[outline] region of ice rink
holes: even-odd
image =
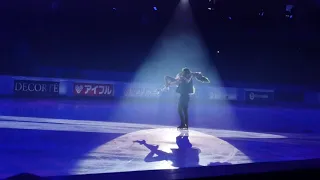
[[[320,136],[318,132],[320,112],[318,109],[289,108],[279,107],[258,107],[242,105],[208,104],[190,106],[190,131],[177,131],[176,127],[179,123],[176,105],[172,103],[160,102],[127,102],[68,100],[33,100],[1,99],[0,104],[0,179],[24,172],[45,176],[85,174],[135,171],[159,169],[173,169],[185,167],[213,166],[251,163],[309,159],[320,158]]]

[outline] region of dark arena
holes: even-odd
[[[0,179],[18,179],[79,180],[88,179],[133,180],[137,179],[158,180],[207,179],[287,179],[291,178],[320,179],[320,73],[319,69],[320,47],[320,0],[79,0],[1,0],[0,11]]]

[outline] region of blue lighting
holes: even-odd
[[[51,7],[53,10],[57,9],[58,7],[58,3],[56,2],[52,2]]]
[[[157,7],[153,7],[153,8],[156,12],[158,10]]]
[[[259,13],[260,16],[264,16],[264,12],[263,11]]]

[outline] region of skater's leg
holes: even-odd
[[[185,119],[184,116],[183,103],[181,95],[180,97],[178,107],[178,111],[181,123],[182,124],[178,127],[181,128],[184,126],[185,122],[184,123]]]
[[[188,107],[184,107],[183,109],[184,119],[184,125],[187,129],[188,127],[188,118],[189,120],[188,115]]]
[[[183,106],[184,123],[184,127],[188,128],[188,118],[189,120],[188,110],[189,100],[190,98],[188,94],[186,95],[184,95]]]
[[[184,107],[180,106],[178,107],[178,111],[181,123],[179,127],[183,127],[185,123],[185,120],[183,108]]]

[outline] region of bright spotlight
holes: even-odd
[[[151,51],[145,61],[140,67],[131,83],[133,84],[128,84],[126,88],[130,89],[141,84],[139,87],[146,89],[154,89],[154,91],[161,92],[154,95],[155,103],[148,107],[155,109],[155,112],[159,113],[159,117],[168,106],[162,103],[166,98],[174,108],[181,97],[175,90],[176,87],[172,86],[166,91],[162,93],[162,88],[166,85],[163,77],[176,77],[179,72],[180,75],[182,67],[189,67],[191,72],[200,72],[205,76],[209,78],[213,86],[222,86],[221,79],[218,70],[214,67],[212,57],[209,56],[209,52],[194,19],[191,6],[188,0],[181,0],[177,6],[171,20],[170,21],[165,29],[156,41]],[[194,104],[202,104],[203,101],[209,100],[209,93],[211,84],[200,84],[195,81],[195,91],[189,94],[191,99],[195,99]],[[220,105],[228,108],[227,118],[230,124],[236,123],[234,114],[231,109],[227,101],[226,101]],[[119,104],[119,108],[115,114],[116,117],[121,117],[127,100],[124,97]],[[158,121],[170,123],[181,117],[177,114],[169,115],[169,117]],[[195,105],[194,108],[190,108],[190,117],[200,117],[200,109]],[[226,91],[224,87],[220,87],[217,91],[221,94],[226,94]],[[219,50],[216,54],[220,54]]]
[[[51,6],[52,10],[56,10],[57,9],[59,5],[58,2],[52,2]]]

